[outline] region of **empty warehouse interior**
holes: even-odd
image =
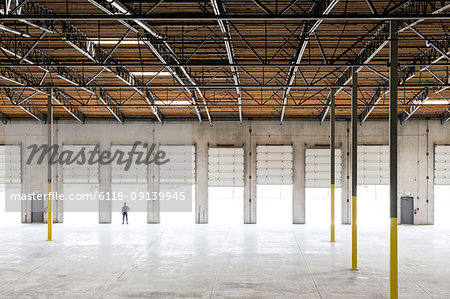
[[[0,298],[450,298],[450,216],[450,62],[450,1],[410,0],[144,0],[0,0]]]

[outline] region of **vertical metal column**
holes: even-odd
[[[389,105],[389,127],[390,170],[390,215],[391,221],[390,226],[390,298],[394,299],[398,298],[398,263],[397,216],[397,142],[397,100],[398,70],[398,21],[390,21],[390,62],[389,85],[389,94],[390,98]]]
[[[52,241],[52,224],[53,220],[52,211],[52,177],[53,173],[52,172],[51,156],[49,153],[48,158],[48,201],[47,212],[48,234],[48,241]],[[48,102],[48,114],[47,118],[48,124],[48,145],[51,150],[53,143],[53,109],[52,105],[53,91],[52,87],[49,91]]]
[[[330,241],[335,243],[335,93],[334,89],[330,89],[330,103],[331,107],[330,114],[330,177],[331,183],[330,181],[331,213]]]
[[[356,67],[352,67],[352,103],[351,120],[352,124],[351,137],[351,170],[352,192],[352,263],[351,270],[358,270],[357,263],[357,130],[358,126],[357,107],[357,78]]]

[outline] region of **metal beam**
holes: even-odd
[[[235,64],[236,62],[234,50],[228,21],[217,20],[221,30],[225,37],[224,39],[228,60],[230,64]],[[239,110],[239,115],[240,123],[242,123],[242,93],[240,87],[238,87],[240,84],[239,74],[238,67],[231,67],[231,71],[233,75],[233,79],[236,87],[236,91],[238,100]],[[214,11],[216,15],[221,15],[226,12],[226,8],[223,0],[210,0],[213,7]]]
[[[376,106],[381,98],[381,88],[377,88],[377,89],[374,93],[369,101],[365,106],[361,114],[360,115],[360,124],[362,125],[369,116]]]
[[[267,14],[270,15],[272,15],[272,12],[263,4],[258,0],[252,0],[255,4]]]
[[[184,87],[173,83],[163,84],[158,83],[150,84],[135,84],[133,85],[117,83],[98,83],[94,85],[82,83],[79,84],[65,80],[69,83],[39,83],[22,84],[23,87],[32,88],[55,88],[76,89],[77,87],[82,88],[109,88],[113,89],[136,88],[148,88],[171,89],[179,89]],[[318,84],[311,83],[307,84],[296,84],[291,86],[291,88],[300,89],[307,89],[322,90],[332,88],[340,89],[343,90],[352,88],[348,85],[330,84]],[[420,83],[413,83],[401,86],[403,90],[408,90],[428,87],[429,88],[437,88],[446,89],[450,87],[450,83],[445,84],[429,82],[422,82]],[[263,89],[277,89],[280,91],[286,86],[283,84],[241,84],[237,86],[240,86],[244,92],[244,89],[258,90]],[[220,84],[213,84],[190,85],[191,88],[195,88],[200,90],[204,89],[219,90],[235,90],[236,85]],[[377,87],[388,88],[388,84],[373,83],[369,84],[364,83],[359,85],[360,88],[376,89]],[[13,84],[2,84],[2,86],[15,88],[17,86]],[[1,68],[7,70],[11,70],[11,68]],[[277,97],[281,100],[281,96]],[[203,103],[204,106],[209,105]],[[287,103],[286,106],[290,106]],[[2,67],[0,63],[0,68]]]
[[[443,13],[429,13],[422,10],[418,12],[408,12],[402,13],[400,10],[398,13],[368,14],[357,13],[353,12],[349,13],[337,13],[330,15],[310,14],[304,13],[302,14],[282,15],[241,14],[230,14],[222,16],[216,16],[212,14],[186,13],[164,13],[142,14],[133,14],[119,13],[111,15],[106,15],[94,13],[74,14],[67,14],[61,13],[50,15],[29,14],[13,15],[4,15],[0,14],[0,20],[7,21],[84,21],[88,19],[91,21],[154,21],[201,21],[205,23],[220,20],[237,21],[241,22],[246,21],[252,22],[259,21],[279,21],[296,23],[300,21],[315,21],[319,20],[334,21],[371,21],[376,22],[394,20],[402,21],[403,20],[412,20],[415,22],[419,20],[450,20],[450,15]],[[423,1],[413,1],[419,5],[424,6]]]
[[[450,112],[447,108],[440,116],[441,125],[442,124],[443,124],[449,121],[450,119]]]
[[[2,112],[0,112],[0,122],[1,122],[6,125],[9,119],[9,117],[5,114]]]
[[[323,58],[318,59],[311,58],[307,62],[298,64],[293,64],[282,62],[274,62],[265,64],[258,60],[261,63],[251,62],[237,62],[234,64],[230,64],[226,61],[208,60],[209,61],[195,60],[190,59],[189,63],[171,64],[169,63],[166,65],[156,62],[158,61],[143,59],[140,63],[135,60],[115,59],[124,67],[142,67],[143,64],[147,67],[174,67],[199,68],[203,67],[226,68],[236,67],[241,68],[246,67],[272,69],[285,68],[293,66],[304,67],[338,68],[349,67],[365,67],[369,69],[375,67],[386,67],[388,61],[384,62],[368,63],[355,63],[348,60],[342,60],[331,63],[323,63]],[[117,65],[110,62],[96,64],[91,61],[79,59],[74,60],[66,59],[54,59],[54,63],[25,64],[18,64],[9,60],[0,59],[0,63],[2,67],[15,68],[26,68],[32,66],[42,68],[47,68],[55,66],[68,67],[100,68],[105,67],[114,67]],[[420,67],[427,68],[428,66],[445,67],[450,67],[450,63],[444,63],[420,61],[407,61],[403,60],[401,63],[400,71],[403,67]],[[378,72],[377,74],[384,79],[385,76]]]
[[[365,0],[365,1],[367,4],[372,13],[373,14],[377,14],[376,8],[374,6],[371,0]]]
[[[31,116],[37,120],[42,123],[46,123],[47,116],[38,108],[36,107],[27,100],[25,99],[18,93],[15,90],[7,88],[4,88],[5,93],[7,97],[13,104],[18,106],[24,111]]]
[[[322,22],[324,20],[318,20],[313,23],[305,21],[303,24],[302,30],[299,38],[295,52],[294,58],[291,63],[294,64],[300,64],[305,50],[308,44],[310,37],[315,34],[316,30]],[[284,90],[282,102],[281,112],[280,119],[280,124],[284,123],[283,122],[287,101],[291,88],[291,87],[295,80],[296,74],[298,70],[298,66],[291,66],[288,74],[286,80],[286,87]],[[339,1],[340,0],[333,0],[327,1],[314,2],[308,13],[320,13],[323,15],[328,15],[330,12]],[[326,3],[328,5],[325,7]]]
[[[429,89],[430,88],[426,87],[419,91],[410,101],[409,99],[408,105],[403,111],[401,115],[400,122],[402,124],[410,118],[420,107],[423,104],[428,100],[429,94]]]
[[[20,58],[19,63],[19,64],[23,63],[28,56],[35,48],[38,44],[43,38],[46,34],[48,32],[44,31],[41,34],[35,41],[24,55]]]

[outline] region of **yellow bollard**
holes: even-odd
[[[330,229],[331,235],[331,242],[335,242],[335,185],[333,184],[331,184],[331,231]]]
[[[391,243],[390,250],[390,299],[398,299],[398,236],[397,232],[398,228],[397,225],[398,221],[397,218],[391,218],[390,243]]]
[[[358,270],[357,261],[357,196],[352,196],[352,265],[351,270]]]
[[[52,241],[52,220],[53,222],[52,215],[52,198],[51,194],[52,190],[52,185],[50,182],[48,185],[48,205],[47,212],[48,220],[47,218],[48,226],[48,241]]]

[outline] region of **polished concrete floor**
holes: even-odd
[[[253,225],[227,227],[223,226],[197,225],[181,227],[157,225],[113,225],[71,226],[62,224],[54,226],[54,241],[46,242],[46,225],[34,224],[0,227],[0,298],[122,298],[126,297],[149,298],[218,298],[229,297],[252,298],[387,298],[389,291],[389,263],[388,228],[359,228],[359,271],[350,271],[350,226],[339,226],[337,230],[337,243],[328,242],[328,229],[301,225],[281,227],[272,227]],[[399,226],[399,292],[401,298],[450,298],[450,230],[440,229],[430,226]]]

